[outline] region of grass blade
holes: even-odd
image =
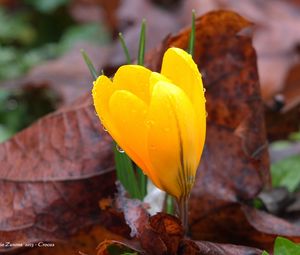
[[[188,53],[192,56],[194,55],[195,41],[195,10],[192,10],[192,24],[190,36],[189,38],[189,42]]]
[[[96,70],[91,60],[87,54],[82,48],[80,51],[87,66],[92,76],[95,80],[98,78],[98,75]]]
[[[146,23],[145,19],[143,19],[140,32],[139,46],[138,57],[138,65],[142,65],[143,67],[144,63],[145,49],[146,33]]]
[[[122,34],[123,33],[119,33],[119,37],[122,47],[124,51],[124,53],[126,57],[127,63],[130,64],[131,62],[131,60],[128,48],[125,42],[125,40]]]

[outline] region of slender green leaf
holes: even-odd
[[[90,72],[94,79],[96,80],[98,76],[97,72],[92,62],[86,52],[82,49],[80,50],[86,64],[89,69]]]
[[[137,181],[134,170],[132,161],[130,159],[125,153],[126,152],[120,152],[118,148],[117,150],[117,146],[115,143],[114,150],[114,155],[116,167],[117,175],[118,178],[132,198],[135,198],[142,199],[142,195],[141,195]]]
[[[285,238],[281,237],[277,237],[275,241],[274,250],[274,255],[300,255],[300,245],[298,244],[296,244],[289,240]]]
[[[140,168],[136,166],[136,174],[138,183],[141,196],[142,200],[147,194],[147,177]]]
[[[268,255],[270,254],[265,251],[263,251],[262,255]]]
[[[195,41],[195,10],[192,10],[192,23],[190,36],[189,38],[189,42],[188,53],[192,56],[194,55]]]
[[[145,19],[143,19],[141,27],[139,43],[138,60],[138,65],[142,65],[143,67],[144,63],[145,49],[146,33],[146,23]]]
[[[124,51],[125,56],[126,56],[127,63],[129,64],[131,63],[131,59],[128,48],[126,44],[125,40],[122,34],[123,33],[119,33],[119,37],[122,47]]]

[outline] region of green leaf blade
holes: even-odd
[[[188,53],[192,56],[194,55],[195,43],[195,36],[196,32],[195,29],[196,31],[195,22],[195,10],[192,10],[192,24],[190,36],[189,40]]]
[[[131,64],[131,59],[128,48],[126,44],[125,40],[122,34],[123,33],[119,33],[119,37],[121,44],[122,47],[126,58],[127,64]]]
[[[81,53],[86,64],[92,76],[95,80],[98,78],[98,75],[96,70],[91,60],[86,52],[82,49],[81,48]]]
[[[138,59],[138,65],[144,65],[145,50],[146,34],[146,23],[145,18],[142,22],[140,34],[139,44]]]

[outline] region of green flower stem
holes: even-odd
[[[165,203],[165,208],[167,209],[165,209],[168,214],[174,215],[174,200],[172,196],[167,193],[166,192]]]
[[[183,227],[184,233],[185,234],[189,233],[188,232],[188,207],[189,197],[185,196],[183,196],[177,200],[178,210],[179,217],[181,221]]]

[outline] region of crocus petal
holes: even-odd
[[[132,93],[128,91],[124,90],[118,90],[113,93],[110,99],[109,104],[109,109],[111,117],[111,120],[114,126],[118,131],[121,137],[113,137],[118,144],[130,157],[144,172],[145,174],[149,175],[149,171],[148,168],[149,164],[147,146],[146,147],[147,139],[147,131],[145,123],[145,118],[148,111],[148,107],[146,103],[138,97]]]
[[[149,91],[151,96],[154,85],[155,86],[157,82],[161,81],[170,82],[170,80],[168,78],[161,74],[156,72],[152,72],[149,79]]]
[[[112,127],[111,119],[109,115],[109,99],[115,90],[115,87],[110,79],[104,75],[102,75],[98,77],[98,78],[94,83],[92,94],[95,108],[98,115],[99,116],[103,126],[111,133],[112,136],[111,130],[115,132],[115,128]],[[114,134],[115,137],[117,135],[115,134]]]
[[[201,145],[198,150],[202,151],[203,149],[206,132],[206,116],[204,90],[200,72],[197,67],[190,54],[181,49],[177,48],[170,48],[165,52],[163,60],[161,73],[169,79],[170,79],[172,83],[180,87],[186,94],[190,99],[193,105],[197,115],[197,125],[201,132],[200,140],[198,140]]]
[[[148,103],[150,98],[149,93],[149,78],[151,74],[150,70],[142,66],[138,65],[124,65],[119,68],[115,75],[113,79],[114,84],[118,90],[127,90],[131,92],[144,101],[144,102]]]
[[[200,159],[199,147],[199,143],[195,137],[199,137],[199,131],[196,124],[196,115],[192,103],[182,89],[170,83],[160,81],[154,86],[149,109],[148,121],[151,125],[148,132],[148,143],[149,157],[153,168],[152,171],[159,180],[159,185],[169,193],[178,198],[182,195],[187,195],[192,185],[197,167]]]

